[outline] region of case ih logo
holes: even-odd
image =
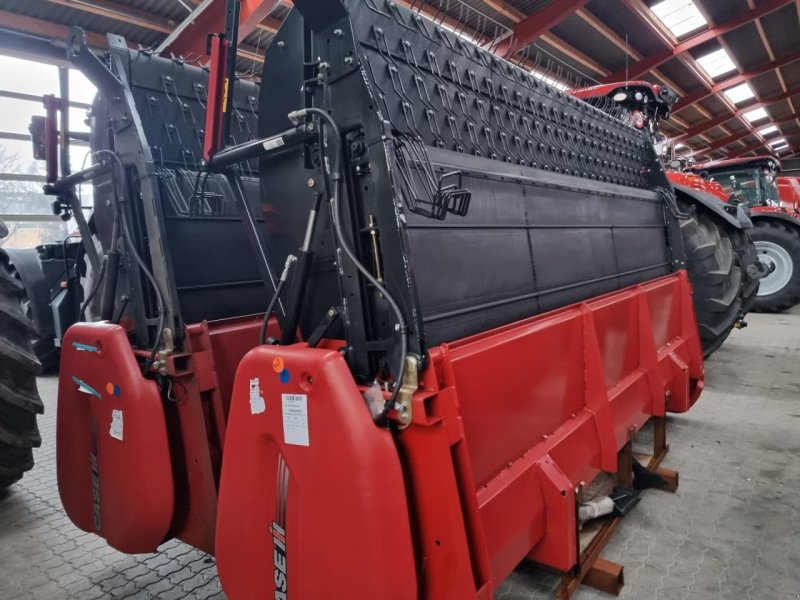
[[[286,547],[287,543],[286,532],[286,511],[288,492],[289,469],[280,453],[278,459],[276,490],[276,515],[274,521],[270,524],[269,529],[273,539],[273,561],[274,567],[273,578],[275,586],[274,600],[287,600],[288,596],[287,561]]]
[[[93,521],[96,532],[102,532],[100,483],[99,468],[97,454],[98,444],[97,423],[94,414],[92,418],[91,441],[89,459],[91,474],[92,495],[93,509]]]

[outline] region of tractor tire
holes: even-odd
[[[760,261],[769,265],[774,265],[774,270],[761,280],[759,292],[754,304],[754,310],[760,312],[779,312],[789,309],[800,302],[800,231],[792,225],[770,220],[758,220],[752,234]]]
[[[742,307],[743,272],[735,247],[726,229],[708,212],[678,200],[681,211],[691,214],[690,218],[679,221],[687,260],[687,269],[693,289],[693,298],[696,316],[704,357],[708,357],[719,348],[739,321]]]
[[[740,318],[744,318],[754,307],[763,273],[758,262],[758,256],[756,247],[751,235],[753,229],[735,229],[729,226],[727,233],[731,239],[738,258],[739,265],[742,269],[742,276],[743,280],[741,294],[742,304],[740,312]]]
[[[39,446],[41,442],[36,417],[43,412],[43,405],[37,390],[36,377],[40,370],[40,365],[32,350],[31,341],[35,335],[35,328],[25,312],[24,304],[26,300],[24,288],[16,276],[6,253],[0,249],[0,491],[19,481],[25,472],[33,467],[33,448]]]

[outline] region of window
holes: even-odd
[[[751,123],[757,121],[770,117],[763,107],[762,108],[758,108],[745,113],[744,114],[744,118],[751,122]]]
[[[755,97],[755,95],[752,89],[748,83],[744,83],[724,91],[724,93],[735,105]]]
[[[769,142],[769,145],[775,147],[782,146],[786,144],[787,144],[785,138],[778,138],[774,140]]]
[[[720,49],[696,59],[698,63],[702,68],[712,79],[724,74],[737,69],[724,47]]]
[[[59,76],[57,66],[0,55],[0,135],[0,155],[0,214],[9,230],[9,235],[0,241],[1,246],[23,248],[61,241],[77,229],[74,219],[67,222],[52,214],[51,205],[53,199],[42,193],[45,168],[44,163],[33,159],[28,127],[32,116],[46,114],[41,99],[44,94],[59,94]],[[75,131],[89,131],[84,123],[86,108],[96,93],[95,89],[81,73],[70,69],[70,100],[81,104],[70,108],[70,130]],[[88,150],[87,144],[73,141],[70,147],[70,160],[73,171],[80,169]],[[92,205],[92,184],[79,187],[84,208]],[[8,97],[7,91],[24,94],[30,98]]]
[[[759,135],[766,136],[778,131],[778,129],[775,125],[771,125],[769,126],[764,128],[758,131]]]
[[[706,25],[707,21],[700,12],[692,0],[664,0],[651,7],[651,10],[658,18],[676,37],[680,37],[688,33],[696,30]]]

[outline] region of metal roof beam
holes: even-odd
[[[676,142],[683,142],[702,133],[720,125],[734,118],[740,118],[746,113],[758,108],[763,108],[767,106],[789,98],[794,95],[800,94],[800,87],[796,87],[788,91],[764,100],[756,102],[736,110],[734,114],[724,115],[702,123],[688,130],[674,140]]]
[[[535,13],[517,21],[513,28],[512,34],[497,42],[496,54],[505,58],[511,57],[518,51],[524,48],[570,16],[586,4],[589,0],[554,0],[553,2]],[[485,4],[487,0],[482,0]]]
[[[793,2],[795,0],[767,0],[755,9],[748,10],[736,17],[722,24],[713,26],[681,42],[670,46],[667,50],[646,57],[624,70],[612,74],[605,79],[607,83],[618,81],[627,75],[628,79],[635,79],[675,57],[713,39],[723,35]],[[635,10],[650,10],[639,0],[623,0],[625,4]]]
[[[204,56],[206,52],[207,34],[224,30],[225,19],[225,0],[204,0],[194,9],[156,49],[159,54],[192,57]],[[238,42],[242,42],[275,7],[282,0],[242,0],[240,10]]]
[[[750,71],[732,76],[714,84],[709,88],[702,89],[692,92],[678,101],[673,109],[673,113],[684,109],[708,97],[748,81],[763,74],[791,63],[800,60],[800,51],[796,51],[786,56],[764,64]]]
[[[45,0],[51,4],[60,5],[91,14],[104,17],[153,31],[168,34],[176,27],[174,22],[159,16],[105,0]]]
[[[709,152],[717,149],[721,149],[728,145],[733,143],[739,140],[748,134],[736,134],[725,138],[724,138],[713,143],[708,147],[698,151],[702,153]],[[796,112],[787,117],[784,117],[770,121],[770,123],[759,126],[760,129],[768,125],[778,125],[790,122],[800,117],[800,112]],[[752,131],[752,134],[763,138],[767,145],[772,138],[764,138],[756,131]],[[781,131],[781,136],[785,137],[782,132]]]

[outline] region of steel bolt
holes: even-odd
[[[316,184],[314,179],[313,178],[309,178],[307,181],[307,186],[310,188],[314,188]]]
[[[344,61],[346,64],[351,65],[353,62],[353,58],[350,56],[346,56],[348,57],[345,57]]]
[[[343,33],[342,29],[338,28],[333,31],[333,32],[335,36],[340,37],[344,34]]]
[[[279,48],[284,48],[285,46],[285,42],[283,41],[279,41],[277,45],[278,45]]]
[[[399,332],[400,330],[400,326],[399,324],[395,324],[394,329],[395,331]]]

